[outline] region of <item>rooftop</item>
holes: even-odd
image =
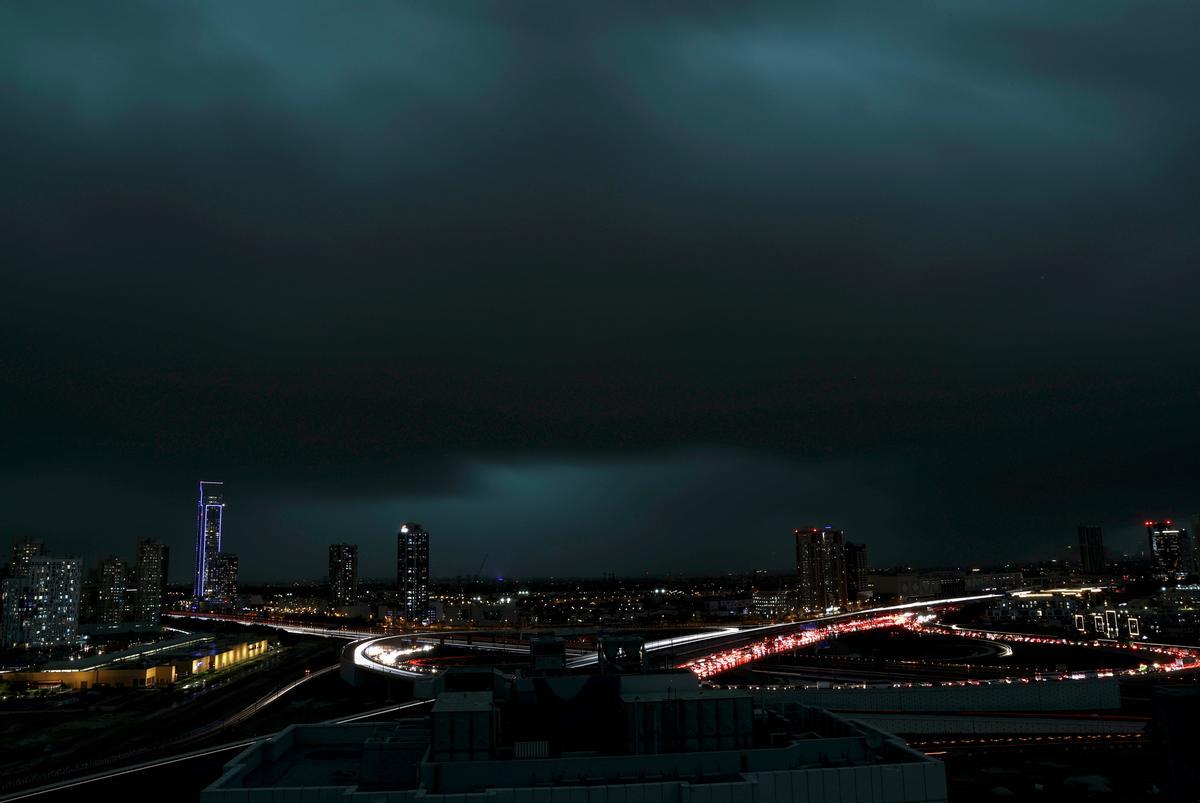
[[[108,667],[115,664],[134,664],[152,656],[156,658],[164,658],[168,654],[187,649],[196,649],[201,645],[213,641],[215,637],[211,634],[199,633],[186,633],[174,637],[146,644],[137,645],[126,649],[88,656],[74,660],[52,661],[43,666],[43,671],[82,671]]]
[[[861,723],[792,702],[766,703],[745,691],[674,688],[670,676],[635,676],[629,690],[614,676],[591,676],[590,682],[555,684],[551,678],[524,678],[499,691],[446,692],[438,697],[428,718],[389,724],[295,726],[241,754],[203,795],[203,803],[283,803],[306,800],[320,788],[324,799],[361,803],[373,792],[388,791],[391,803],[425,797],[427,803],[455,803],[463,794],[486,793],[501,803],[518,803],[540,788],[584,786],[609,790],[638,788],[663,803],[684,803],[679,789],[728,784],[737,800],[784,801],[784,789],[805,773],[820,773],[819,783],[877,795],[863,800],[938,801],[946,799],[943,765],[907,747],[901,740]],[[600,798],[590,793],[589,802],[608,803],[608,790]],[[613,803],[634,799],[613,790]],[[884,799],[877,794],[886,787],[900,790]]]

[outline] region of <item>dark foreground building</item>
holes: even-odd
[[[464,803],[702,803],[791,803],[802,800],[850,803],[885,801],[924,803],[947,800],[944,766],[886,733],[818,709],[733,690],[705,690],[689,672],[510,678],[495,671],[450,671],[428,717],[401,723],[358,725],[297,725],[243,753],[226,767],[225,774],[201,794],[201,803],[299,803],[316,799],[346,803]]]

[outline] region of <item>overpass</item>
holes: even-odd
[[[898,624],[897,615],[938,609],[1003,596],[998,594],[985,594],[877,607],[796,621],[749,627],[730,627],[682,635],[648,642],[645,646],[646,653],[671,663],[689,658],[688,667],[699,666],[705,659],[741,647],[753,650],[755,645],[794,633],[808,633],[825,638],[847,629],[855,629],[858,622],[887,620],[887,624]],[[356,643],[343,652],[343,678],[360,671],[413,681],[428,679],[442,670],[429,655],[432,645],[441,644],[466,649],[519,653],[528,651],[526,642],[502,642],[462,638],[467,632],[441,634],[418,632],[405,635],[377,636]],[[591,651],[576,650],[568,652],[567,669],[585,670],[598,664],[598,655]]]

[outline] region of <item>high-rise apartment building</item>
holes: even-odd
[[[1182,579],[1195,570],[1193,545],[1187,529],[1173,524],[1171,520],[1146,521],[1150,552],[1154,573],[1160,578],[1170,580]]]
[[[11,547],[9,569],[9,577],[16,577],[27,576],[30,558],[44,554],[44,546],[41,540],[28,537],[13,540]]]
[[[410,522],[402,525],[397,535],[397,582],[398,602],[406,621],[417,622],[428,620],[430,616],[429,595],[429,535],[419,524]]]
[[[0,578],[0,645],[7,649],[28,644],[29,634],[32,624],[34,602],[29,575]]]
[[[847,586],[847,597],[849,601],[862,601],[868,597],[867,546],[846,541],[845,546],[845,566]]]
[[[169,550],[166,545],[151,539],[140,539],[137,543],[137,560],[136,567],[137,579],[136,618],[138,622],[156,624],[160,622],[162,614],[168,577]]]
[[[238,557],[235,553],[221,552],[216,555],[216,589],[213,597],[229,602],[238,596],[238,582],[239,562]]]
[[[842,531],[827,527],[807,527],[795,529],[796,562],[799,579],[800,602],[802,607],[809,610],[824,611],[834,607],[844,607],[848,600],[845,550]]]
[[[358,598],[358,551],[356,545],[343,543],[329,545],[329,572],[330,600],[333,604],[341,606],[348,605]]]
[[[223,482],[200,481],[197,515],[195,578],[194,583],[194,597],[199,600],[218,596],[218,564],[217,557],[221,551],[222,528],[224,507],[223,492]]]
[[[1078,529],[1079,559],[1082,571],[1087,574],[1101,574],[1105,571],[1106,559],[1103,544],[1101,527],[1097,525],[1080,525]]]
[[[96,599],[97,609],[97,621],[102,624],[119,624],[125,620],[125,604],[127,577],[126,564],[117,557],[110,557],[101,561],[97,573]]]
[[[37,648],[71,645],[77,641],[81,584],[81,560],[72,558],[58,558],[35,554],[29,558],[26,575],[8,578],[3,581],[0,604],[4,613],[0,620],[0,639],[5,647],[25,646]]]

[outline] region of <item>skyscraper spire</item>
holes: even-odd
[[[194,586],[194,596],[198,601],[219,595],[218,555],[221,551],[222,528],[224,507],[223,492],[223,482],[200,481],[199,490],[196,541],[196,568]]]

